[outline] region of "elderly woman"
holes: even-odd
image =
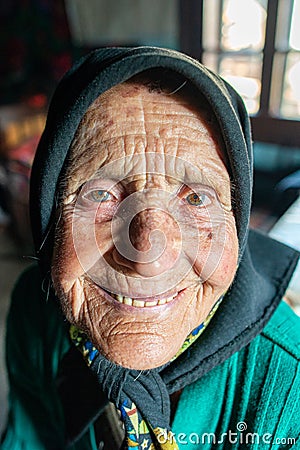
[[[144,47],[97,50],[82,60],[64,77],[53,98],[46,127],[38,148],[32,173],[31,190],[32,227],[39,264],[24,273],[15,289],[8,321],[7,356],[10,384],[10,413],[2,450],[129,448],[145,449],[212,448],[288,448],[299,445],[299,363],[300,349],[299,320],[282,299],[298,259],[294,251],[268,238],[248,230],[252,181],[252,159],[249,123],[242,101],[231,87],[196,61],[175,51]]]

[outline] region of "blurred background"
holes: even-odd
[[[31,262],[29,257],[33,254],[28,214],[28,197],[30,170],[36,147],[44,126],[48,104],[56,84],[76,59],[98,46],[115,46],[156,45],[180,50],[198,59],[222,76],[240,92],[251,116],[255,159],[255,181],[251,224],[283,241],[300,248],[300,207],[299,203],[300,173],[300,0],[150,0],[7,0],[0,3],[0,46],[1,50],[0,73],[0,431],[4,428],[7,409],[7,383],[4,364],[5,319],[9,304],[9,295],[16,278],[22,269]],[[291,301],[297,303],[300,293],[299,275],[290,294]]]

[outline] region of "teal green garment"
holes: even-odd
[[[12,295],[12,300],[7,322],[7,341],[6,356],[10,387],[10,394],[9,398],[10,410],[6,435],[0,450],[42,450],[46,449],[61,450],[65,448],[64,441],[64,417],[55,381],[58,370],[59,363],[70,347],[70,343],[66,326],[56,304],[51,301],[47,301],[47,293],[40,289],[41,282],[38,267],[32,267],[22,275]],[[69,447],[70,450],[97,450],[92,428],[76,445]]]
[[[183,390],[172,427],[181,448],[197,450],[218,449],[286,449],[291,448],[300,449],[300,319],[293,312],[288,305],[282,302],[266,327],[249,345],[209,372],[199,380]]]
[[[285,303],[281,303],[265,329],[246,347],[212,370],[196,382],[184,389],[181,395],[172,428],[181,449],[274,449],[300,448],[299,428],[300,418],[299,394],[300,390],[300,320]],[[67,326],[53,301],[46,301],[47,293],[39,290],[38,268],[31,268],[22,277],[14,291],[8,321],[7,348],[7,360],[10,382],[10,413],[6,435],[1,450],[32,450],[65,449],[64,438],[64,417],[55,382],[60,362],[70,347]],[[67,448],[71,450],[97,450],[93,427],[89,431],[75,444]],[[237,427],[247,426],[246,430],[239,433]],[[294,445],[287,444],[290,438],[297,440]],[[246,444],[246,437],[251,444]]]

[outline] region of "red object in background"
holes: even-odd
[[[24,250],[31,249],[32,244],[29,215],[29,188],[31,168],[35,153],[40,137],[40,135],[35,135],[17,147],[10,150],[3,162],[3,166],[5,171],[5,187],[4,185],[5,198],[14,233]]]
[[[54,80],[57,82],[61,79],[64,74],[69,70],[72,64],[72,59],[70,54],[66,52],[65,52],[61,54],[54,57],[53,56],[52,65],[52,72]]]
[[[48,101],[46,95],[41,93],[39,93],[31,96],[27,99],[27,103],[29,107],[34,108],[41,109],[46,107]]]
[[[8,183],[7,188],[10,193],[11,199],[15,200],[27,206],[29,201],[29,183],[32,165],[35,153],[35,151],[39,141],[40,136],[35,136],[30,139],[18,147],[10,151],[9,156],[5,163],[7,173]]]

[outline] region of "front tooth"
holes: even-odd
[[[156,301],[148,301],[144,304],[148,307],[149,306],[157,306],[158,302]]]
[[[125,304],[131,306],[133,305],[133,301],[132,298],[126,297],[122,297],[124,305]]]
[[[141,307],[148,307],[160,305],[163,305],[167,303],[172,301],[177,295],[178,294],[172,295],[174,296],[168,298],[160,299],[157,301],[147,301],[147,302],[140,300],[133,299],[129,297],[123,297],[122,295],[118,294],[111,294],[118,302],[123,303],[130,306]]]
[[[136,307],[143,307],[145,306],[145,302],[140,300],[133,300],[133,301],[132,305]]]
[[[166,303],[167,300],[165,299],[159,299],[158,301],[158,305],[162,305]]]

